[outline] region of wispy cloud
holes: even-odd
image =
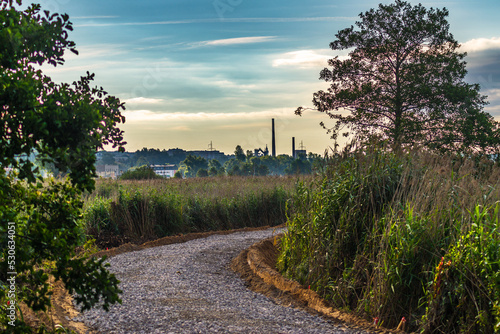
[[[71,17],[71,19],[104,19],[117,18],[120,16],[78,16],[74,17]]]
[[[159,104],[165,101],[164,100],[164,99],[147,98],[143,97],[137,97],[135,98],[127,99],[122,102],[124,102],[130,104]]]
[[[244,37],[224,39],[205,41],[194,43],[198,46],[222,46],[242,44],[249,44],[267,42],[271,41],[276,39],[276,36],[255,36],[251,37]]]
[[[169,130],[174,131],[180,131],[185,132],[192,131],[192,129],[187,126],[177,126],[169,128]]]
[[[258,85],[254,84],[239,84],[235,82],[227,80],[219,80],[211,82],[211,84],[221,88],[231,88],[245,90],[249,90],[253,89],[258,88]]]
[[[489,98],[491,100],[496,100],[500,101],[500,89],[491,89],[485,92],[485,93]]]
[[[324,67],[328,66],[327,63],[328,60],[333,58],[337,55],[341,61],[349,58],[348,51],[343,51],[339,53],[335,54],[331,54],[332,50],[328,49],[318,49],[316,50],[301,50],[289,52],[279,55],[278,58],[275,58],[272,63],[273,67],[283,67],[290,66],[296,68],[301,68]]]
[[[208,113],[204,112],[190,113],[177,112],[171,113],[165,113],[153,112],[149,110],[132,110],[123,112],[123,115],[127,118],[127,123],[134,122],[151,122],[174,121],[220,121],[243,120],[268,119],[274,117],[287,117],[292,118],[296,116],[291,112],[292,108],[281,108],[277,109],[251,112],[239,113],[224,113],[220,112]]]
[[[327,66],[327,60],[333,56],[320,53],[314,50],[300,50],[286,53],[281,55],[280,58],[273,60],[273,67],[277,67],[290,66],[301,68],[309,68],[314,67]]]
[[[473,39],[464,43],[462,43],[461,47],[461,51],[468,52],[479,52],[489,50],[499,50],[500,48],[500,37],[493,37],[491,38],[483,38]]]
[[[306,17],[308,18],[302,17],[298,17],[282,18],[272,17],[270,18],[227,18],[219,19],[218,21],[228,22],[232,22],[237,23],[235,22],[250,23],[272,23],[305,22],[311,22],[334,21],[352,21],[358,19],[357,17]]]
[[[93,22],[77,24],[74,27],[93,27],[116,26],[137,26],[160,25],[196,24],[203,23],[218,23],[222,22],[233,23],[277,23],[310,22],[333,21],[352,21],[358,19],[355,17],[315,17],[303,18],[299,17],[281,18],[276,17],[272,18],[226,18],[179,20],[145,22],[115,22],[97,23]]]
[[[127,47],[125,45],[113,44],[96,44],[89,46],[76,46],[79,53],[78,55],[73,54],[68,52],[65,58],[66,60],[71,59],[95,58],[105,57],[106,58],[114,57],[128,53]]]

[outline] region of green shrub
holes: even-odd
[[[377,317],[385,327],[396,327],[403,316],[407,319],[407,330],[434,333],[492,333],[500,330],[499,311],[500,290],[499,273],[500,252],[498,227],[500,190],[498,184],[500,169],[488,160],[438,156],[424,152],[396,155],[374,147],[363,151],[347,152],[329,160],[329,166],[320,180],[307,184],[299,184],[292,201],[293,212],[288,221],[289,229],[282,241],[278,263],[279,270],[286,275],[315,290],[338,307],[350,310],[368,319]],[[436,282],[441,280],[444,287],[435,296]]]
[[[362,252],[369,239],[374,223],[394,196],[402,176],[402,162],[394,155],[374,150],[372,160],[364,156],[351,156],[332,167],[324,179],[318,183],[310,186],[300,185],[292,203],[297,213],[289,222],[289,230],[283,244],[283,252],[278,263],[279,267],[287,276],[297,278],[306,285],[312,285],[315,289],[326,292],[327,287],[339,286],[338,282],[343,281],[345,289],[336,289],[327,294],[329,298],[336,299],[345,307],[354,308],[363,285],[367,282],[364,278],[353,286],[346,282],[345,271],[352,269],[356,261],[361,265],[357,255]]]
[[[118,226],[111,220],[110,212],[111,200],[100,197],[96,197],[92,202],[86,209],[83,215],[83,219],[87,233],[96,237],[98,237],[103,232],[107,232],[118,233]]]
[[[433,283],[427,291],[428,301],[427,311],[424,317],[424,328],[426,333],[498,333],[500,329],[500,246],[499,203],[494,206],[488,208],[477,206],[471,214],[472,222],[470,231],[465,233],[451,246],[434,271]]]
[[[196,177],[208,177],[209,175],[207,169],[201,168],[203,169],[199,169],[196,174]]]
[[[121,180],[140,180],[155,179],[159,179],[164,178],[161,176],[156,174],[152,168],[148,166],[145,166],[147,165],[136,168],[132,168],[122,174],[120,177]]]

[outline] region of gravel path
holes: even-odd
[[[243,232],[226,235],[216,235],[183,243],[151,248],[140,251],[121,254],[109,259],[111,265],[110,269],[121,282],[123,304],[113,306],[107,314],[101,309],[94,309],[86,312],[78,318],[98,333],[282,333],[356,333],[354,331],[299,310],[282,306],[263,296],[247,289],[238,275],[229,269],[230,261],[244,249],[258,241],[283,231],[270,229],[265,231]]]

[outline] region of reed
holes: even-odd
[[[103,246],[113,246],[108,242],[115,239],[116,243],[125,241],[142,242],[160,237],[182,233],[199,232],[247,227],[274,226],[286,222],[287,203],[295,187],[298,177],[218,177],[216,178],[170,179],[133,181],[129,180],[99,180],[93,193],[87,195],[83,223],[88,234],[97,240],[97,244]]]
[[[491,333],[500,330],[500,249],[498,227],[498,202],[500,198],[500,168],[484,158],[477,160],[438,156],[424,152],[397,155],[377,148],[362,151],[346,152],[330,161],[330,166],[321,179],[308,183],[302,183],[292,201],[295,212],[288,221],[289,231],[283,240],[278,266],[285,275],[313,288],[336,306],[350,310],[369,319],[378,318],[384,326],[395,328],[405,316],[408,330],[432,333]]]

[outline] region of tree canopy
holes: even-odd
[[[122,174],[119,178],[122,180],[142,180],[159,179],[163,179],[164,177],[160,175],[156,174],[153,168],[147,165],[144,165],[136,168],[132,168]]]
[[[380,4],[378,8],[359,14],[360,20],[353,26],[339,31],[330,46],[334,50],[349,50],[348,57],[335,57],[327,62],[330,68],[322,69],[319,78],[331,84],[326,91],[321,90],[314,94],[313,101],[315,108],[337,121],[333,128],[328,128],[322,123],[335,140],[341,134],[345,136],[353,135],[361,139],[377,137],[387,140],[396,148],[417,144],[441,151],[486,152],[499,144],[498,125],[482,108],[487,104],[486,97],[479,93],[480,85],[465,83],[466,70],[465,53],[459,52],[459,45],[450,32],[446,17],[450,14],[447,9],[428,9],[420,4],[415,6],[405,1],[398,0],[388,5]],[[304,108],[300,107],[296,111],[300,116]]]
[[[87,309],[99,303],[105,308],[118,301],[118,280],[106,270],[105,260],[75,256],[75,249],[84,242],[84,236],[78,224],[83,204],[81,197],[84,191],[91,191],[94,186],[96,151],[108,144],[123,151],[123,132],[116,126],[125,120],[121,113],[124,107],[118,98],[109,95],[102,88],[90,87],[95,75],[88,73],[71,84],[54,82],[35,66],[46,64],[57,66],[64,64],[64,54],[68,51],[76,53],[74,42],[67,38],[73,28],[68,16],[41,11],[41,5],[32,5],[24,10],[17,9],[14,4],[21,5],[21,0],[0,0],[0,227],[0,303],[2,307],[0,318],[0,328],[16,332],[25,332],[21,318],[7,318],[3,308],[8,297],[10,306],[21,300],[35,310],[45,309],[50,305],[49,274],[63,282],[70,293],[75,293],[75,300]],[[35,154],[41,163],[52,164],[60,171],[69,175],[65,181],[44,181],[32,158]],[[15,300],[5,289],[7,279],[14,279],[17,287]],[[18,274],[9,276],[10,271]]]
[[[202,157],[197,156],[189,154],[183,161],[182,163],[185,167],[186,168],[186,172],[185,176],[190,177],[195,177],[200,169],[208,170],[208,161]]]

